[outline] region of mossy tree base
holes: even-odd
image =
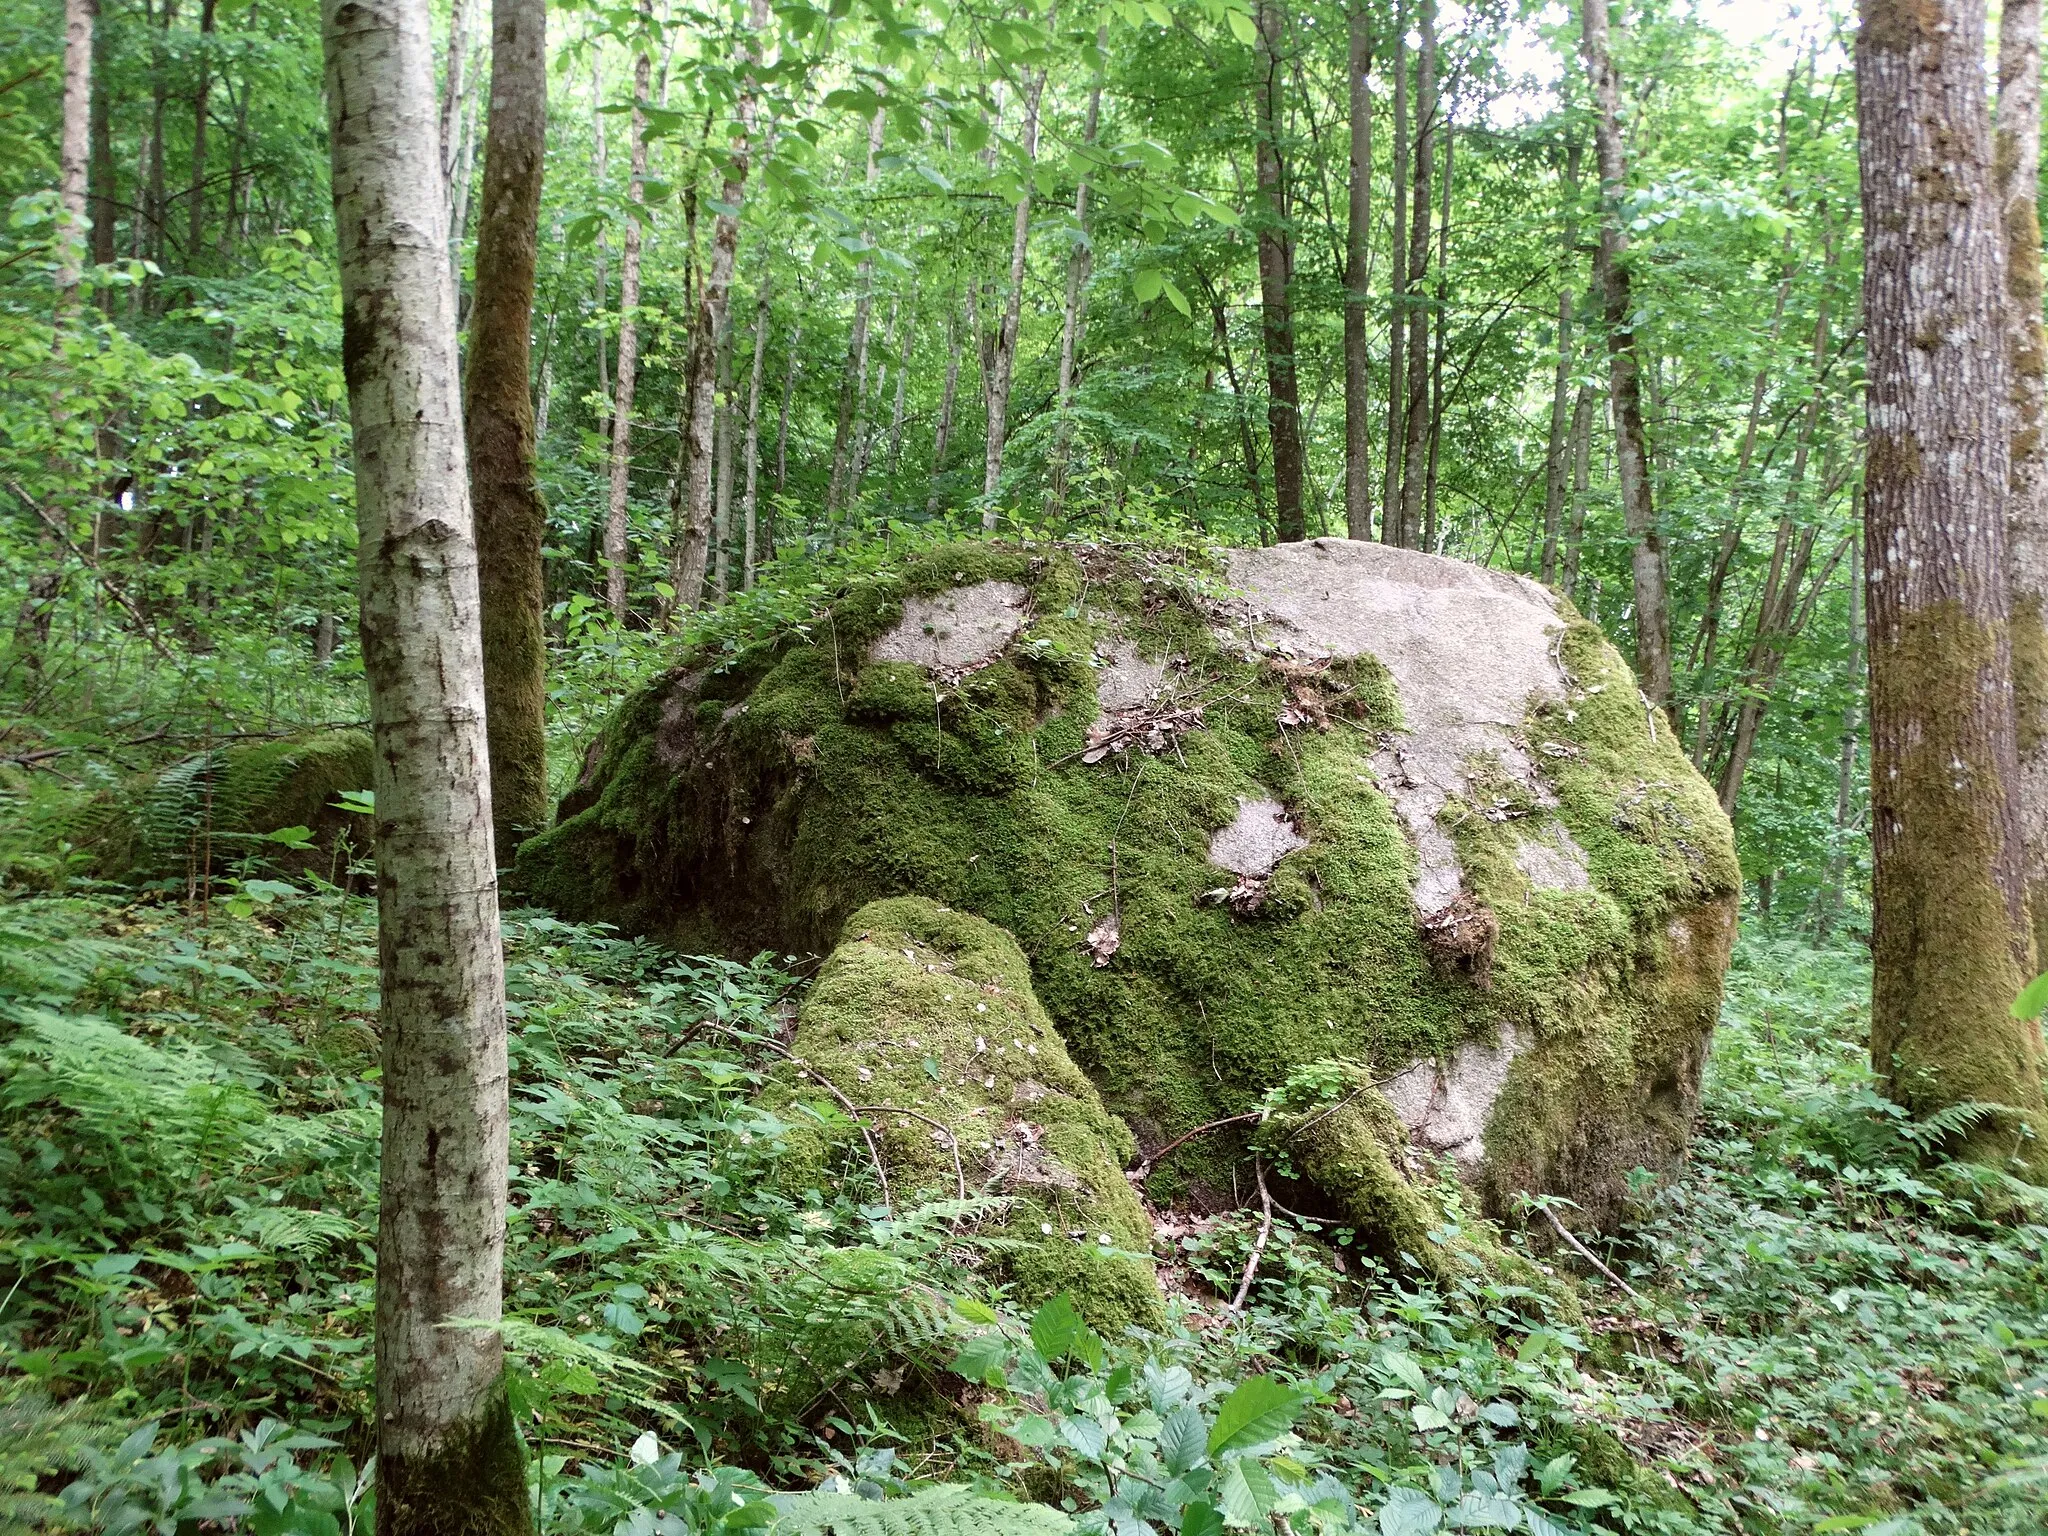
[[[523,1453],[506,1396],[501,1388],[481,1419],[473,1427],[451,1435],[447,1443],[430,1454],[409,1453],[380,1444],[376,1479],[376,1536],[530,1536],[535,1527],[527,1491]]]
[[[1593,627],[1533,584],[1408,551],[1291,546],[1261,559],[1323,563],[1292,573],[1291,600],[1347,616],[1331,637],[1262,620],[1216,566],[1186,555],[1080,545],[1020,548],[978,543],[939,547],[854,586],[806,627],[727,659],[691,656],[628,701],[593,747],[558,826],[522,847],[512,885],[531,900],[705,950],[824,952],[867,901],[914,892],[1014,934],[1042,1003],[1076,1059],[1146,1147],[1255,1104],[1303,1063],[1344,1057],[1383,1078],[1475,1042],[1521,1041],[1471,1171],[1497,1211],[1515,1188],[1559,1189],[1605,1220],[1620,1209],[1632,1167],[1666,1168],[1684,1149],[1731,932],[1738,877],[1726,818],[1667,730],[1648,717],[1626,665]],[[1226,1204],[1242,1140],[1218,1134],[1193,1141],[1152,1173],[1154,1196]],[[1420,891],[1442,886],[1493,914],[1486,965],[1444,965],[1426,941]],[[1440,723],[1461,711],[1415,679],[1508,666],[1533,684],[1465,737]],[[1265,801],[1283,808],[1291,851],[1250,877],[1211,862],[1211,837]],[[1518,619],[1514,636],[1480,632],[1471,615],[1490,602]],[[978,658],[951,625],[994,635]],[[1430,774],[1434,800],[1402,788]],[[924,639],[934,666],[903,660]]]

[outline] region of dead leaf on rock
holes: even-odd
[[[1105,917],[1091,930],[1086,941],[1086,946],[1093,956],[1096,968],[1106,967],[1121,945],[1121,916],[1114,913]]]

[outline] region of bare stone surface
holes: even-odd
[[[1281,803],[1268,799],[1251,800],[1239,797],[1237,817],[1212,835],[1209,854],[1210,862],[1243,877],[1262,878],[1270,874],[1285,855],[1308,846]]]
[[[1016,583],[985,581],[930,597],[912,596],[904,600],[902,620],[870,647],[870,660],[908,662],[936,672],[963,672],[991,661],[1022,629],[1028,617],[1028,594]]]
[[[1102,719],[1113,713],[1157,700],[1167,691],[1167,663],[1165,659],[1147,660],[1140,655],[1136,646],[1127,639],[1119,637],[1106,648],[1106,654],[1101,654],[1096,682],[1099,705],[1097,719]]]
[[[1530,1041],[1511,1024],[1502,1023],[1497,1043],[1467,1042],[1457,1050],[1445,1068],[1430,1060],[1418,1063],[1384,1083],[1381,1090],[1417,1143],[1433,1151],[1450,1156],[1463,1168],[1477,1168],[1485,1158],[1484,1128],[1516,1058],[1529,1048]]]
[[[1523,839],[1515,851],[1515,864],[1535,890],[1586,890],[1591,885],[1587,854],[1563,823],[1551,820]]]
[[[1327,538],[1233,553],[1228,577],[1247,597],[1226,631],[1256,649],[1308,657],[1350,658],[1369,654],[1387,667],[1395,683],[1407,729],[1375,758],[1374,767],[1419,855],[1414,905],[1425,918],[1450,905],[1463,887],[1455,847],[1436,822],[1448,799],[1466,791],[1465,767],[1475,756],[1489,755],[1543,807],[1555,802],[1515,735],[1532,702],[1565,696],[1566,684],[1552,638],[1564,628],[1550,593],[1531,580],[1397,547],[1345,539]]]

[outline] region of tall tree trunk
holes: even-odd
[[[1347,98],[1349,126],[1349,149],[1344,328],[1346,428],[1345,465],[1346,533],[1353,540],[1372,539],[1371,451],[1368,418],[1371,408],[1367,333],[1371,228],[1372,112],[1370,85],[1372,46],[1370,19],[1363,0],[1354,0],[1348,17]]]
[[[1862,706],[1866,690],[1864,667],[1863,578],[1860,537],[1852,536],[1849,552],[1850,650],[1845,669],[1847,701],[1843,708],[1839,745],[1834,844],[1829,857],[1826,879],[1817,914],[1816,936],[1825,942],[1839,917],[1846,897],[1860,743],[1863,733]]]
[[[1053,455],[1048,502],[1049,511],[1056,517],[1064,508],[1070,467],[1074,423],[1070,415],[1076,386],[1085,319],[1088,281],[1092,274],[1093,258],[1089,221],[1090,179],[1085,173],[1077,183],[1074,210],[1076,232],[1074,247],[1069,257],[1057,380],[1057,409],[1060,414]],[[1101,99],[1105,81],[1100,61],[1106,57],[1107,30],[1099,27],[1096,42],[1098,63],[1092,81],[1085,121],[1084,143],[1092,152],[1099,134]]]
[[[916,290],[913,286],[904,328],[902,345],[899,356],[894,397],[891,412],[890,433],[887,466],[892,479],[898,470],[907,409],[907,387],[915,346],[918,315]]]
[[[744,463],[742,590],[752,590],[755,583],[758,553],[759,418],[762,392],[766,344],[771,318],[771,275],[764,270],[757,297],[753,342],[753,353],[746,413]]]
[[[1568,146],[1563,187],[1565,201],[1563,243],[1557,317],[1557,347],[1546,454],[1546,491],[1540,576],[1545,585],[1558,581],[1559,542],[1564,510],[1569,492],[1570,466],[1569,459],[1570,383],[1574,351],[1573,322],[1577,296],[1578,236],[1577,214],[1582,147],[1576,140]]]
[[[1634,545],[1632,557],[1637,670],[1640,683],[1653,705],[1668,711],[1674,699],[1665,549],[1654,511],[1642,407],[1626,232],[1619,207],[1627,180],[1619,78],[1609,50],[1608,0],[1583,0],[1582,44],[1596,103],[1596,148],[1601,184],[1601,225],[1596,257],[1597,278],[1603,294],[1619,481],[1626,529]]]
[[[676,604],[687,612],[702,604],[714,513],[716,398],[719,374],[718,348],[728,332],[728,312],[755,121],[755,70],[764,47],[770,18],[767,0],[750,0],[747,40],[740,45],[736,62],[742,80],[735,107],[741,132],[728,149],[710,250],[692,327],[688,407],[685,419],[686,471],[671,578]],[[715,589],[722,595],[725,581],[722,573]],[[722,569],[726,551],[718,551]]]
[[[91,226],[86,208],[91,154],[92,78],[96,0],[65,0],[65,35],[59,155],[59,196],[61,215],[57,285],[60,314],[74,307]]]
[[[872,303],[874,263],[871,253],[863,257],[856,276],[855,310],[840,394],[825,512],[829,524],[842,509],[855,439],[857,410],[866,375],[869,321]],[[877,181],[886,114],[879,107],[870,121],[866,165],[866,185],[871,192]]]
[[[2042,263],[2038,197],[2041,127],[2040,54],[2041,0],[2005,0],[2001,15],[1996,159],[2007,262],[2007,322],[2011,372],[2011,481],[2006,513],[2015,697],[2020,769],[2019,795],[2031,924],[2038,954],[2048,954],[2048,337],[2044,337]]]
[[[927,503],[927,512],[937,512],[940,502],[939,477],[943,471],[953,425],[964,339],[956,308],[948,313],[948,357],[935,433],[931,472],[931,486]]]
[[[1407,285],[1406,243],[1409,136],[1409,89],[1407,0],[1396,0],[1393,100],[1393,139],[1389,170],[1393,194],[1388,342],[1388,401],[1383,484],[1381,541],[1399,545],[1405,425],[1404,410],[1406,393],[1405,360]]]
[[[1595,396],[1591,386],[1581,385],[1576,395],[1570,432],[1571,490],[1562,573],[1563,588],[1567,597],[1577,603],[1584,526],[1590,482],[1590,450]]]
[[[638,209],[642,201],[646,162],[645,121],[642,109],[650,82],[651,59],[644,49],[636,55],[629,127],[629,162],[628,203],[621,260],[620,314],[616,380],[612,411],[607,514],[603,542],[608,606],[614,618],[622,622],[628,617],[627,563],[628,545],[628,500],[632,417],[637,379],[637,310],[640,286],[642,243]]]
[[[496,852],[507,863],[520,841],[549,820],[545,727],[545,591],[542,555],[546,517],[536,480],[536,426],[531,398],[530,353],[545,145],[547,76],[545,0],[491,0],[492,43],[488,124],[465,395],[466,442],[478,547],[486,706]]]
[[[202,0],[198,76],[195,94],[191,173],[188,195],[188,229],[186,255],[188,267],[196,267],[203,240],[207,157],[207,134],[210,108],[211,72],[211,48],[215,30],[217,0]]]
[[[876,369],[873,396],[876,406],[874,417],[870,419],[865,410],[869,395],[863,379],[861,394],[863,408],[855,444],[847,490],[848,504],[857,504],[862,484],[871,464],[874,447],[881,434],[880,401],[887,396],[891,365],[902,330],[904,311],[902,295],[892,296],[880,361]]]
[[[794,327],[786,345],[785,376],[779,408],[776,452],[776,475],[775,490],[778,497],[784,493],[786,485],[788,425],[794,386],[797,377],[802,327]]]
[[[1013,228],[1006,304],[995,336],[985,388],[986,424],[982,527],[991,532],[997,527],[997,509],[994,499],[999,484],[1007,438],[1009,406],[1019,335],[1033,201],[1029,167],[1035,164],[1039,127],[1039,110],[1046,77],[1043,69],[1027,75],[1024,84],[1024,112],[1020,144],[1027,167],[1022,195],[1013,212]]]
[[[465,463],[453,296],[445,256],[445,204],[436,172],[431,44],[425,6],[398,0],[325,0],[322,21],[347,375],[354,442],[362,645],[375,739],[382,1117],[377,1267],[376,1372],[377,1526],[387,1536],[448,1532],[526,1533],[532,1528],[521,1454],[508,1402],[499,1336],[509,1140],[503,975],[492,842],[478,581]]]
[[[469,0],[451,0],[439,116],[440,173],[444,199],[452,206],[454,184],[459,160],[463,105],[467,96],[466,69],[468,60]]]
[[[166,228],[169,216],[168,203],[165,136],[164,132],[170,74],[168,35],[176,20],[177,0],[163,0],[158,15],[159,31],[152,48],[152,112],[148,148],[148,180],[145,204],[148,230],[147,255],[161,267],[166,265]]]
[[[732,372],[733,326],[728,305],[718,349],[718,380],[714,443],[714,492],[711,584],[715,601],[723,601],[729,590],[731,558],[731,519],[733,476],[733,435]]]
[[[1432,175],[1438,112],[1436,81],[1436,0],[1420,0],[1415,113],[1416,119],[1410,216],[1410,235],[1405,275],[1410,294],[1407,310],[1407,386],[1404,407],[1404,465],[1398,543],[1416,549],[1422,542],[1430,417],[1429,382],[1429,308],[1422,285],[1429,262]]]
[[[1284,122],[1281,51],[1284,22],[1281,0],[1257,0],[1258,74],[1255,80],[1256,173],[1261,202],[1258,247],[1263,336],[1268,382],[1268,417],[1275,495],[1276,536],[1279,542],[1302,541],[1307,535],[1303,497],[1304,465],[1290,287],[1293,257],[1287,171],[1280,140]]]
[[[600,222],[593,250],[595,370],[598,394],[605,403],[606,419],[600,423],[601,436],[610,436],[611,391],[608,364],[608,351],[602,318],[608,305],[609,287],[607,268],[608,242],[605,227]],[[592,128],[593,138],[593,177],[597,196],[601,201],[607,189],[607,141],[601,80],[599,49],[593,45],[591,51]]]
[[[107,70],[107,42],[105,29],[93,28],[90,122],[91,256],[96,265],[112,264],[116,255],[116,226],[119,210],[113,149],[111,84]],[[94,0],[71,0],[88,5],[88,25],[96,19],[97,6]],[[67,49],[72,17],[67,6]]]
[[[1434,553],[1439,548],[1438,519],[1439,462],[1446,407],[1444,376],[1449,320],[1448,267],[1453,176],[1454,128],[1447,111],[1442,115],[1443,159],[1437,237],[1436,276],[1430,380],[1430,410],[1422,546]]]
[[[2026,1125],[2034,1130],[2030,1168],[2048,1166],[2039,1025],[2009,1014],[2031,960],[2011,665],[2004,506],[2010,490],[2005,263],[1983,76],[1985,8],[1972,0],[1862,0],[1857,50],[1869,435],[1866,492],[1874,882],[1872,1059],[1893,1098],[1917,1115],[1966,1101],[2009,1105],[2014,1114],[1978,1124],[1965,1151],[2003,1161]]]

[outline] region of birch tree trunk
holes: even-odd
[[[1557,582],[1559,545],[1564,509],[1569,493],[1569,427],[1571,407],[1570,377],[1574,353],[1573,329],[1578,255],[1577,212],[1582,146],[1576,142],[1568,146],[1564,187],[1566,200],[1557,323],[1557,350],[1546,454],[1546,492],[1540,577],[1546,586]]]
[[[601,435],[608,437],[611,390],[608,365],[608,352],[602,319],[609,298],[607,233],[600,221],[593,249],[595,369],[598,395],[605,401],[606,419],[600,423]],[[591,50],[592,139],[593,145],[592,170],[596,193],[601,202],[608,185],[607,147],[599,52],[594,45]]]
[[[786,485],[788,425],[794,385],[797,376],[802,329],[800,324],[793,329],[786,347],[785,376],[779,411],[776,450],[776,495],[783,495]],[[772,551],[772,534],[770,545]]]
[[[1255,80],[1256,176],[1262,205],[1258,244],[1263,338],[1268,379],[1268,418],[1275,497],[1276,541],[1298,542],[1307,536],[1302,486],[1304,470],[1291,298],[1293,244],[1288,222],[1290,214],[1286,167],[1279,138],[1283,123],[1281,46],[1284,22],[1281,0],[1257,0],[1258,74]]]
[[[1354,0],[1348,19],[1348,61],[1349,169],[1346,248],[1344,334],[1346,425],[1345,470],[1346,533],[1353,540],[1372,539],[1371,455],[1368,416],[1371,409],[1366,308],[1369,301],[1372,160],[1370,72],[1373,58],[1370,19],[1362,0]]]
[[[759,419],[763,382],[766,343],[771,319],[771,275],[764,271],[757,298],[753,342],[753,353],[746,416],[744,463],[742,589],[751,591],[755,584],[757,561],[759,450]]]
[[[1632,554],[1637,674],[1646,695],[1656,707],[1669,711],[1674,699],[1665,549],[1654,511],[1642,408],[1629,267],[1625,260],[1628,244],[1619,203],[1627,182],[1619,78],[1611,57],[1607,0],[1582,0],[1582,46],[1596,103],[1596,153],[1601,183],[1601,223],[1595,270],[1603,296],[1619,481],[1626,529],[1634,545]]]
[[[1437,226],[1436,278],[1429,388],[1430,395],[1422,547],[1434,553],[1439,548],[1438,521],[1439,461],[1446,406],[1444,380],[1449,320],[1448,264],[1450,244],[1455,130],[1446,110],[1442,120],[1443,158]]]
[[[1027,76],[1024,85],[1024,112],[1020,144],[1026,165],[1025,187],[1014,209],[1008,292],[1004,311],[994,338],[986,387],[986,424],[982,525],[987,532],[997,527],[997,510],[994,499],[999,484],[1007,438],[1008,415],[1020,326],[1033,199],[1030,176],[1037,154],[1040,106],[1046,75],[1043,69]]]
[[[637,312],[641,272],[641,228],[637,210],[642,200],[646,164],[645,121],[642,109],[651,77],[651,59],[644,49],[636,55],[629,129],[629,162],[628,203],[621,260],[620,314],[616,380],[613,400],[607,512],[603,542],[603,561],[606,571],[608,606],[614,618],[623,623],[628,615],[627,566],[629,478],[632,416],[637,379]]]
[[[2004,509],[2012,472],[2006,413],[2010,381],[2003,242],[1983,79],[1984,6],[1971,0],[1862,0],[1856,59],[1865,258],[1863,305],[1867,335],[1868,446],[1866,535],[1872,754],[1873,936],[1872,1062],[1894,1099],[1918,1116],[1967,1101],[2010,1105],[2014,1113],[1978,1123],[1963,1150],[1999,1162],[2013,1154],[2024,1126],[2034,1129],[2030,1167],[2048,1166],[2039,1026],[2008,1011],[2031,966],[2011,662]]]
[[[1399,545],[1410,548],[1420,547],[1426,489],[1429,424],[1429,312],[1422,285],[1429,262],[1432,177],[1437,119],[1435,0],[1420,0],[1416,73],[1415,132],[1408,249],[1404,275],[1408,290],[1402,491],[1399,508]]]
[[[431,46],[425,6],[410,0],[325,0],[322,17],[347,379],[354,439],[362,645],[375,739],[382,1098],[376,1337],[377,1525],[383,1536],[452,1532],[523,1533],[531,1529],[523,1467],[506,1394],[501,1342],[490,1328],[448,1326],[456,1318],[489,1324],[500,1318],[508,1146],[504,1001],[484,712],[478,582],[465,463],[452,286],[446,260],[446,206],[437,172]]]
[[[720,209],[714,220],[712,241],[692,328],[688,407],[685,419],[685,475],[680,534],[671,566],[676,605],[687,612],[702,603],[714,512],[716,469],[716,398],[719,380],[718,347],[728,331],[728,313],[756,112],[755,68],[761,61],[770,19],[767,0],[750,0],[747,37],[737,52],[742,82],[735,107],[741,133],[731,144],[721,185]],[[723,596],[725,551],[720,550],[721,574],[715,590]]]
[[[722,601],[728,593],[731,558],[731,518],[733,475],[733,435],[732,368],[733,328],[729,310],[719,340],[716,418],[714,432],[714,494],[711,583],[715,601]]]
[[[485,694],[496,848],[501,863],[508,863],[520,840],[548,824],[545,724],[545,593],[542,554],[547,515],[536,482],[536,427],[530,389],[532,319],[545,146],[547,77],[545,0],[493,0],[488,125],[465,396],[466,443],[479,558]]]
[[[917,292],[913,286],[899,357],[894,396],[891,413],[890,434],[887,467],[892,479],[898,470],[907,408],[907,387],[915,346],[918,319]]]
[[[1590,386],[1580,385],[1574,405],[1570,434],[1571,490],[1562,573],[1563,589],[1567,597],[1577,603],[1584,523],[1590,483],[1590,455],[1594,394]]]
[[[65,37],[59,155],[59,198],[61,210],[57,282],[59,318],[75,305],[90,228],[87,211],[93,99],[92,78],[96,0],[64,0]]]
[[[2020,773],[2019,793],[2030,916],[2038,954],[2048,954],[2048,337],[2044,337],[2042,264],[2038,198],[2041,127],[2040,56],[2041,0],[2005,0],[2001,14],[1996,154],[2007,263],[2007,320],[2011,378],[2011,482],[2006,514],[2012,646]]]

